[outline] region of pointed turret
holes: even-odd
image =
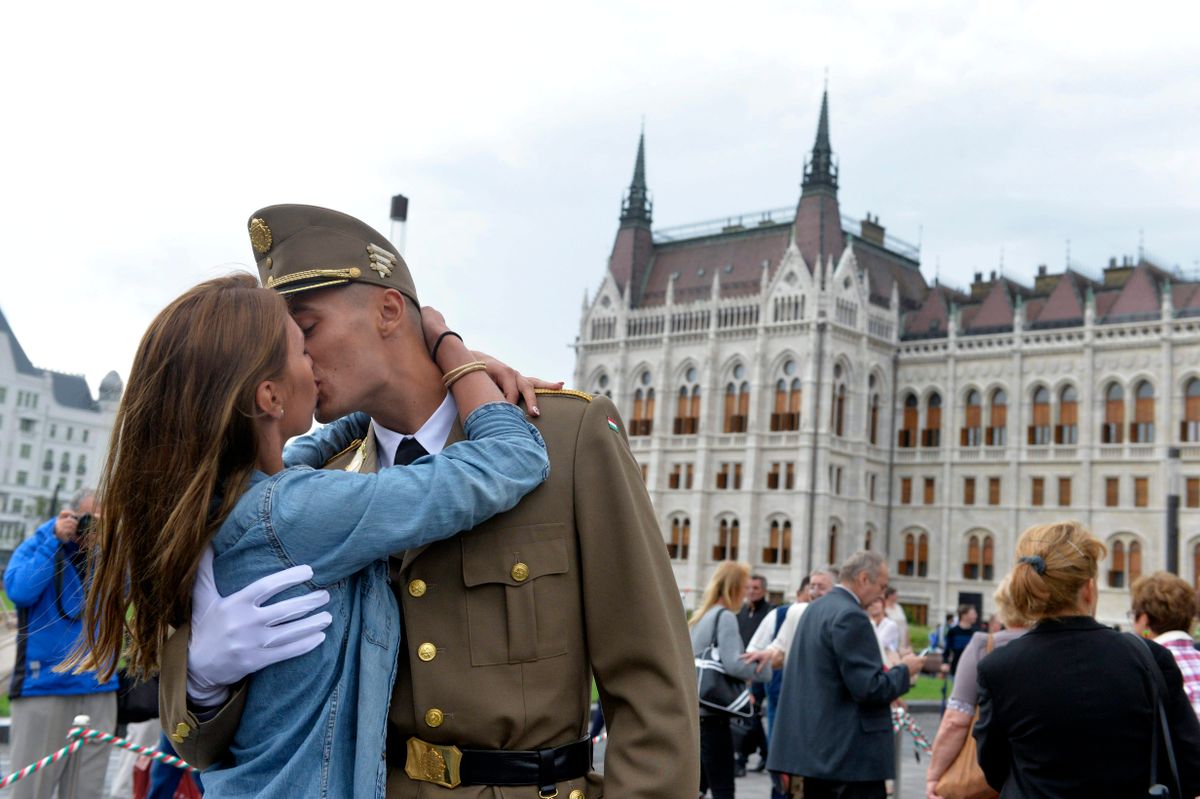
[[[819,187],[836,191],[837,187],[837,166],[834,162],[829,133],[828,94],[827,89],[823,94],[817,133],[813,148],[804,172],[803,187],[805,195]]]
[[[652,219],[652,203],[649,197],[645,176],[644,130],[640,135],[633,177],[629,188],[623,201],[620,219],[623,226],[630,224],[650,226]]]
[[[645,176],[644,129],[640,135],[632,181],[622,203],[619,227],[609,264],[610,271],[627,301],[629,307],[637,307],[654,252],[653,236],[651,231],[652,207]]]
[[[837,196],[837,166],[833,157],[829,131],[828,93],[826,89],[823,95],[816,137],[811,154],[805,165],[801,197],[797,209],[794,230],[794,240],[810,270],[817,274],[822,287],[825,283],[821,265],[829,258],[839,260],[846,246],[841,226],[841,216]]]

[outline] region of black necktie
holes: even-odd
[[[394,460],[394,465],[407,465],[419,458],[430,453],[420,444],[416,438],[406,438],[398,445]]]

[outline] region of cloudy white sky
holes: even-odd
[[[832,141],[840,160],[842,211],[877,214],[890,233],[923,245],[924,273],[964,286],[973,271],[995,269],[1025,279],[1041,262],[1060,269],[1066,258],[1095,273],[1109,258],[1145,249],[1165,265],[1200,269],[1200,49],[1195,41],[1200,8],[1192,4],[867,2],[625,3],[387,3],[10,4],[0,31],[0,164],[0,305],[37,365],[86,374],[94,389],[109,368],[126,376],[136,343],[153,314],[189,284],[252,263],[244,221],[257,207],[284,201],[337,207],[387,231],[388,198],[399,191],[412,197],[406,254],[425,302],[438,306],[467,338],[534,374],[570,378],[582,294],[597,287],[605,268],[643,117],[656,225],[681,224],[793,204],[815,129],[824,71],[829,73]]]

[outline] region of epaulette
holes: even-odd
[[[581,391],[566,389],[535,389],[535,393],[539,395],[558,395],[571,396],[589,402],[593,400],[593,395]]]
[[[352,451],[363,443],[363,439],[355,439],[350,445],[330,458],[325,463],[326,466]]]

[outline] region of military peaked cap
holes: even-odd
[[[340,212],[313,206],[288,204],[271,206],[259,210],[248,220],[248,230],[262,285],[285,294],[358,282],[395,289],[419,305],[414,284],[406,263],[386,237],[363,222]]]

